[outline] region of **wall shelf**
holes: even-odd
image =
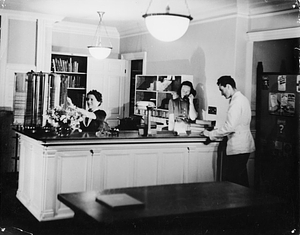
[[[87,82],[87,57],[83,56],[79,56],[64,54],[52,54],[51,62],[51,71],[57,74],[60,74],[68,78],[68,97],[70,97],[73,103],[77,106],[83,108],[85,107],[85,101]]]

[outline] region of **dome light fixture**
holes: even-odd
[[[112,48],[111,42],[109,41],[110,46],[104,46],[102,45],[101,34],[101,28],[102,24],[103,16],[105,12],[101,12],[100,11],[96,12],[98,13],[100,19],[99,22],[95,35],[95,44],[91,46],[88,46],[89,52],[94,58],[99,59],[104,59],[108,57],[110,55]],[[107,31],[104,25],[102,26],[104,27],[106,34],[107,38],[109,39]]]
[[[161,41],[168,42],[174,41],[178,39],[183,36],[186,32],[189,26],[190,21],[193,19],[190,14],[190,12],[187,4],[187,0],[184,0],[189,13],[189,15],[176,14],[170,13],[170,8],[168,5],[166,8],[166,13],[147,13],[150,7],[152,0],[151,0],[148,8],[146,13],[141,17],[145,18],[146,27],[152,36]]]

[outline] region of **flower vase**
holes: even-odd
[[[59,128],[58,126],[56,130],[57,136],[64,137],[69,136],[71,133],[71,128],[68,126],[60,126]]]

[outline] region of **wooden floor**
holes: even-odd
[[[285,235],[292,234],[293,227],[291,223],[292,218],[290,218],[286,215],[276,215],[275,219],[269,220],[267,217],[264,223],[254,223],[251,221],[239,221],[235,217],[234,221],[227,220],[226,223],[218,221],[212,221],[212,223],[204,227],[199,225],[196,219],[192,221],[156,221],[150,225],[151,224],[133,224],[122,228],[118,227],[104,228],[100,232],[89,225],[83,224],[73,219],[45,222],[38,222],[16,198],[17,182],[15,174],[6,174],[1,176],[0,193],[0,198],[1,202],[0,207],[0,227],[3,228],[16,227],[32,233],[35,235],[79,235],[108,234],[149,234],[158,235],[162,234],[167,235],[182,235],[213,235],[233,235],[237,234],[250,235]]]

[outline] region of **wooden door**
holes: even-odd
[[[111,127],[117,126],[119,123],[119,118],[124,118],[124,113],[125,103],[130,101],[125,101],[125,95],[130,92],[125,89],[126,79],[126,74],[128,63],[126,60],[108,59],[102,60],[98,60],[90,57],[88,58],[87,81],[87,92],[94,89],[99,91],[102,95],[103,101],[101,108],[105,111],[107,115],[106,120]]]

